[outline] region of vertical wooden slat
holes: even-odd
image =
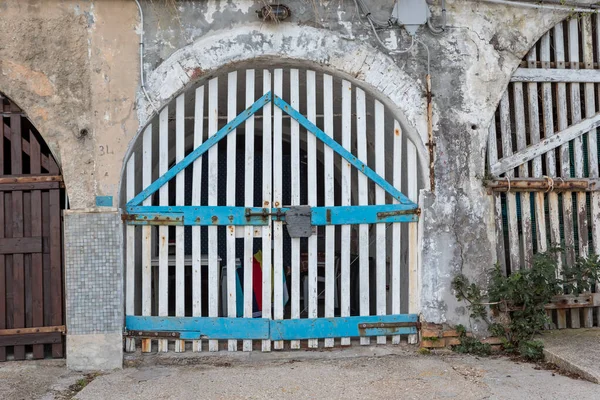
[[[35,253],[31,255],[32,273],[32,327],[39,327],[44,325],[43,312],[43,262],[42,253]],[[42,237],[42,203],[40,190],[31,190],[31,237]],[[41,154],[40,145],[34,134],[30,130],[30,173],[33,175],[41,174]],[[40,359],[44,357],[44,345],[33,345],[33,358]]]
[[[252,318],[253,310],[253,270],[254,252],[253,250],[254,230],[252,226],[246,226],[244,232],[244,318]],[[245,127],[245,190],[244,203],[246,207],[250,207],[254,206],[254,115],[246,120]],[[252,68],[246,71],[246,94],[245,99],[246,107],[251,106],[255,99],[255,72]],[[252,351],[252,340],[243,340],[243,351]]]
[[[62,283],[63,279],[62,260],[62,249],[61,214],[60,189],[50,190],[49,196],[50,214],[50,236],[49,240],[50,248],[50,277],[52,289],[52,322],[54,326],[63,325],[63,306]],[[52,345],[52,357],[59,358],[63,356],[63,343],[56,343]]]
[[[591,211],[593,251],[597,254],[600,254],[600,194],[592,194],[591,203]],[[596,151],[595,151],[597,143],[597,130],[593,130],[588,139],[590,171],[589,169],[590,177],[598,177],[599,172],[597,167],[598,161],[598,156]],[[595,39],[596,49],[596,54],[600,54],[600,29],[597,28],[600,26],[600,14],[595,14],[595,31],[596,35]],[[596,326],[600,327],[600,307],[596,307]],[[600,294],[600,282],[597,282],[595,286],[595,292]],[[586,104],[586,110],[590,110],[590,112],[596,112],[595,107],[591,107],[591,101],[589,108]],[[598,85],[599,95],[600,93],[600,85]],[[586,87],[586,100],[588,97]],[[589,85],[594,89],[594,84]],[[593,92],[590,98],[594,98]]]
[[[126,230],[126,281],[125,285],[126,289],[126,297],[125,314],[131,316],[135,315],[135,229],[135,225],[127,225]],[[135,196],[135,153],[132,153],[127,163],[126,170],[126,196],[128,202]],[[131,338],[126,338],[125,347],[125,352],[135,352],[135,339]]]
[[[236,298],[237,300],[236,285],[236,227],[232,225],[227,227],[226,238],[227,255],[226,259],[227,271],[227,314],[229,318],[237,318]],[[226,205],[231,206],[235,206],[236,196],[236,165],[237,143],[237,131],[234,130],[227,135],[227,153],[229,156],[227,159],[227,184]],[[227,115],[228,122],[234,119],[237,115],[237,71],[233,71],[228,74]],[[228,351],[237,351],[237,340],[228,340]],[[244,285],[244,294],[247,289]]]
[[[350,246],[351,236],[351,225],[342,225],[340,242],[341,250],[340,258],[341,280],[340,290],[341,296],[341,316],[344,317],[350,316],[350,264],[351,250]],[[349,81],[344,80],[342,83],[342,145],[346,150],[351,151],[352,128],[352,87]],[[352,166],[346,160],[340,157],[341,167],[341,206],[347,206],[351,205],[351,182]],[[341,346],[347,346],[351,344],[350,338],[346,337],[341,339]]]
[[[369,257],[369,224],[359,224],[359,310],[360,316],[365,316],[370,314],[369,303],[369,266],[370,262]],[[357,144],[357,155],[358,159],[366,163],[367,159],[366,120],[366,110],[365,93],[357,87],[356,92]],[[358,174],[358,201],[359,205],[368,205],[368,181],[366,175],[359,171]],[[370,337],[360,337],[360,345],[366,345],[370,344]]]
[[[25,327],[33,327],[32,322],[32,290],[31,273],[32,275],[31,267],[31,254],[24,254],[24,275],[25,315]],[[31,191],[23,191],[23,238],[31,237]]]
[[[563,222],[567,257],[567,266],[572,266],[575,261],[576,254],[573,224],[577,221],[580,249],[582,241],[587,242],[587,238],[582,237],[581,227],[583,219],[579,217],[582,212],[581,207],[585,213],[585,193],[583,193],[583,206],[580,200],[580,194],[576,194],[576,216],[573,212],[572,197],[571,192],[565,192],[562,197],[564,218]],[[557,110],[559,114],[559,131],[568,125],[566,106],[566,102],[570,100],[571,123],[575,123],[581,121],[581,112],[580,89],[578,83],[569,83],[569,99],[565,98],[564,109],[560,91],[559,93],[559,106]],[[574,18],[568,21],[568,29],[567,33],[569,61],[572,69],[577,69],[579,59],[578,18]],[[573,148],[574,176],[583,176],[583,164],[582,141],[581,136],[574,139],[571,144]],[[570,166],[565,162],[570,160],[569,147],[568,143],[561,147],[562,154],[563,178],[573,176]],[[579,309],[570,310],[571,328],[579,328],[581,324]],[[558,53],[561,47],[557,47],[557,60],[563,60],[564,57],[559,58]],[[574,66],[573,61],[578,63]]]
[[[588,232],[586,194],[585,192],[576,192],[576,202],[577,213],[576,217],[578,229],[579,256],[586,257],[588,253]],[[579,53],[580,49],[579,40],[579,18],[572,18],[569,22],[569,32],[568,36],[569,44],[569,58],[571,69],[579,69]],[[581,121],[582,117],[581,110],[581,88],[579,83],[570,83],[571,125]],[[584,167],[583,136],[579,136],[573,140],[573,148],[575,177],[581,178],[584,177]]]
[[[314,232],[308,239],[308,318],[316,318],[318,314],[317,272],[317,248],[318,236]],[[316,139],[312,133],[307,132],[307,177],[308,205],[312,207],[317,206],[317,182],[316,178],[317,172],[317,168]],[[308,70],[307,73],[307,117],[312,123],[316,124],[316,72]],[[318,348],[318,339],[308,339],[308,347],[313,348]]]
[[[0,254],[0,329],[6,329],[6,317],[7,313],[6,300],[7,290],[6,283],[6,269],[5,256]],[[0,118],[0,175],[4,175],[4,125],[3,118]],[[0,239],[4,237],[4,229],[5,225],[4,212],[5,214],[4,205],[4,194],[0,192]],[[6,348],[1,346],[0,347],[0,361],[6,361]]]
[[[151,240],[152,230],[151,226],[143,226],[142,229],[142,316],[151,316],[151,301],[152,297],[151,288],[151,279],[152,273],[151,268]],[[143,152],[142,175],[142,187],[146,189],[152,182],[152,125],[150,124],[145,130],[143,136]],[[149,339],[142,339],[142,352],[151,352],[152,341]],[[152,205],[151,195],[143,201],[143,205]]]
[[[334,297],[335,293],[334,287],[335,283],[335,225],[327,225],[325,228],[325,317],[330,318],[334,317],[334,313],[335,301]],[[323,77],[324,132],[333,139],[334,136],[333,105],[333,80],[331,75],[325,74]],[[324,188],[325,206],[334,206],[334,168],[333,151],[329,146],[324,146]],[[334,347],[334,338],[328,338],[324,340],[324,347]]]
[[[13,327],[18,328],[25,327],[25,287],[24,258],[24,254],[13,254],[12,258],[13,282]],[[11,115],[10,119],[11,123],[11,174],[15,175],[22,174],[22,158],[21,115]],[[12,224],[12,237],[23,237],[23,191],[12,191],[12,211],[13,215]],[[14,346],[14,356],[15,360],[21,360],[25,358],[25,350],[24,346]],[[52,302],[54,307],[56,301],[54,297]]]
[[[493,192],[494,210],[494,217],[496,237],[496,253],[497,261],[500,265],[505,275],[507,271],[507,261],[505,251],[504,239],[503,218],[501,198],[501,194],[498,192]],[[488,165],[493,165],[498,159],[497,137],[495,116],[494,115],[489,127],[488,144]]]
[[[264,208],[271,208],[272,184],[272,124],[271,120],[272,106],[270,102],[263,106],[262,136],[263,144],[262,150],[263,162],[263,182],[262,195]],[[271,293],[272,281],[271,277],[272,241],[272,221],[270,218],[267,225],[262,227],[262,249],[263,253],[262,284],[262,317],[266,319],[271,319]],[[271,89],[271,74],[269,70],[263,70],[263,94],[268,93]],[[271,350],[271,342],[268,338],[262,341],[262,351],[266,352]]]
[[[387,295],[386,290],[386,224],[376,224],[376,309],[377,315],[385,315],[387,311],[386,300]],[[377,151],[375,158],[375,170],[378,175],[385,178],[385,127],[384,123],[385,119],[383,104],[375,100],[375,147]],[[376,184],[375,189],[375,204],[385,204],[385,190]],[[386,336],[377,336],[377,344],[386,344]]]
[[[550,219],[550,233],[552,245],[559,246],[564,243],[567,263],[572,259],[572,225],[566,224],[564,228],[565,240],[561,241],[558,194],[551,192],[548,196]],[[546,138],[554,134],[553,116],[552,91],[550,83],[543,83],[543,90],[545,133]],[[564,83],[556,83],[556,118],[559,131],[567,127],[566,88]],[[554,27],[554,44],[556,68],[564,68],[564,41],[562,23]],[[568,144],[560,147],[560,178],[570,177],[569,156]],[[550,69],[550,36],[548,32],[543,36],[541,46],[541,67]],[[568,216],[572,215],[570,192],[562,194],[563,204],[563,214],[564,220],[572,220]],[[546,152],[548,175],[552,178],[556,177],[555,152]],[[566,328],[566,310],[560,308],[557,312],[557,325],[559,329]],[[563,259],[561,255],[557,257],[557,276],[561,275]]]
[[[208,226],[208,233],[208,305],[209,317],[218,317],[218,311],[218,226]],[[208,151],[208,205],[218,205],[218,146],[214,145]],[[209,81],[208,116],[208,136],[210,137],[216,134],[218,130],[218,78],[214,78]],[[219,351],[218,340],[209,340],[209,351]]]
[[[409,299],[409,313],[419,313],[420,279],[418,253],[418,222],[409,223],[408,236],[408,267],[409,291],[408,295]],[[407,162],[407,195],[410,200],[418,204],[418,168],[416,147],[411,141],[407,141],[407,152],[406,156]],[[417,335],[409,335],[409,343],[414,344],[418,341]]]
[[[575,259],[574,237],[573,226],[573,210],[571,192],[565,192],[562,194],[563,216],[564,248],[565,248],[565,261],[567,265],[572,265]],[[567,96],[565,83],[556,83],[556,94],[557,102],[556,106],[557,122],[558,132],[567,128],[568,124]],[[562,24],[557,24],[554,29],[554,47],[556,64],[557,68],[561,69],[565,67],[565,50]],[[571,177],[571,173],[569,147],[569,143],[564,143],[560,148],[561,178],[567,178]],[[569,27],[569,36],[571,30]]]
[[[592,17],[588,15],[583,17],[582,22],[583,54],[583,58],[585,69],[594,69],[593,60],[594,55]],[[593,191],[590,195],[590,206],[592,246],[590,253],[598,253],[600,237],[600,194]],[[587,133],[588,175],[589,178],[599,178],[597,142],[597,130],[595,129]],[[586,83],[584,89],[584,97],[585,117],[590,118],[594,116],[596,110],[596,106],[594,88],[594,83]],[[593,308],[584,308],[584,327],[593,327]]]
[[[283,319],[283,222],[279,221],[273,221],[273,230],[273,258],[273,275],[274,303],[273,307],[274,319]],[[282,111],[279,107],[275,107],[273,121],[273,203],[275,208],[282,207],[283,195],[282,176],[283,164],[282,141]],[[274,69],[274,94],[282,98],[283,92],[283,69]],[[283,349],[283,341],[274,341],[274,349]]]
[[[529,128],[531,144],[539,143],[540,139],[540,128],[538,98],[538,84],[534,82],[527,84],[527,112],[529,123]],[[534,194],[537,240],[538,252],[542,253],[548,250],[544,199],[544,192],[537,192]],[[543,173],[542,166],[542,158],[539,156],[534,158],[533,163],[533,177],[542,177]],[[537,65],[537,51],[535,45],[530,51],[527,56],[528,64],[528,68],[535,68]]]
[[[529,269],[533,253],[533,239],[531,223],[530,194],[527,192],[519,192],[521,208],[521,225],[523,252],[523,266]],[[517,151],[525,149],[527,146],[525,122],[525,117],[523,89],[523,85],[520,81],[513,83],[513,106],[515,118],[515,129],[517,145]],[[518,167],[519,178],[524,178],[529,177],[529,170],[528,163],[524,163]]]
[[[184,264],[185,260],[185,248],[184,244],[185,238],[185,227],[176,225],[175,230],[175,259],[176,263],[175,278],[175,286],[176,302],[175,306],[176,316],[185,317],[185,268]],[[176,163],[179,163],[185,156],[185,98],[183,93],[176,100]],[[183,170],[176,175],[176,193],[175,204],[178,206],[183,206],[185,202],[185,170]],[[185,351],[185,340],[175,340],[175,352],[181,352]]]
[[[50,250],[48,245],[43,250],[43,267],[44,285],[43,289],[44,293],[44,324],[47,326],[52,326],[51,303],[50,267]],[[42,234],[45,238],[50,236],[50,230],[49,223],[50,219],[49,214],[49,191],[42,191]],[[5,210],[8,211],[9,199],[5,199]],[[8,227],[8,221],[10,217],[7,213],[5,216],[5,223]],[[7,269],[8,267],[9,257],[7,257]],[[4,236],[8,236],[8,231],[6,231]]]
[[[521,265],[520,258],[520,252],[516,202],[516,197],[515,193],[507,192],[506,197],[508,220],[510,259],[510,265],[511,271],[515,271],[519,270]],[[509,94],[510,86],[509,90],[505,91],[501,99],[500,106],[500,126],[502,141],[503,156],[506,157],[513,154],[512,145],[512,135],[510,121],[510,113]],[[514,177],[514,171],[506,171],[506,176],[510,179]]]
[[[402,250],[401,233],[402,223],[392,223],[392,246],[391,269],[391,308],[392,314],[396,315],[401,313],[400,305],[401,299],[401,293],[400,295],[401,285],[400,277],[401,271],[401,254]],[[393,147],[393,184],[396,189],[402,191],[401,179],[402,165],[402,133],[399,121],[394,120]],[[392,337],[392,344],[400,344],[400,335],[396,335]],[[398,204],[398,200],[394,200],[394,204]]]
[[[297,121],[292,119],[290,128],[291,140],[290,138],[291,160],[291,205],[300,205],[300,153],[299,130],[299,125]],[[291,318],[296,319],[300,318],[300,238],[291,238]],[[299,73],[298,69],[290,69],[290,104],[295,110],[299,110]],[[290,342],[291,349],[300,349],[300,340],[294,340]]]
[[[6,264],[4,255],[0,255],[0,329],[6,329],[7,305],[6,303],[7,295]],[[5,201],[4,193],[0,193],[0,239],[5,238],[5,207],[4,209]],[[0,346],[0,361],[6,361],[6,347]],[[0,141],[3,141],[3,137],[1,137]]]
[[[194,317],[198,317],[202,315],[202,275],[201,226],[192,226],[192,313]],[[194,140],[194,148],[198,148],[203,143],[204,125],[204,86],[201,86],[196,89],[195,96]],[[193,167],[192,186],[192,205],[201,205],[201,199],[202,157],[194,161]],[[197,340],[193,342],[193,351],[198,352],[202,351],[202,340]]]
[[[169,308],[168,302],[169,276],[168,256],[169,252],[169,226],[163,225],[158,226],[158,263],[158,284],[158,297],[158,316],[168,316]],[[169,109],[167,105],[159,114],[159,158],[158,162],[159,176],[163,175],[168,171],[169,163]],[[169,206],[169,185],[168,183],[159,188],[159,206]],[[158,352],[168,352],[168,339],[158,339]]]
[[[5,257],[6,268],[5,272],[6,296],[6,328],[10,329],[14,328],[13,283],[13,260],[12,255],[8,254]],[[12,221],[13,217],[12,208],[12,192],[4,192],[4,205],[5,237],[8,238],[12,237]],[[52,320],[51,307],[51,295],[50,290],[47,290],[48,297],[44,303],[50,305],[46,308],[47,314],[47,318],[45,315],[45,320],[49,326]],[[50,272],[49,251],[47,263],[48,267],[48,272],[46,276],[50,277]],[[49,205],[49,196],[47,191],[46,194],[46,205]],[[49,216],[48,214],[47,219],[48,224],[46,225],[48,234],[49,236]],[[48,289],[50,288],[50,279],[46,279]]]
[[[540,115],[538,103],[538,83],[534,82],[527,83],[527,111],[529,126],[530,139],[532,145],[540,142]],[[538,191],[532,194],[534,197],[537,249],[538,253],[545,253],[548,249],[548,235],[546,225],[545,192]],[[541,156],[533,158],[533,163],[532,176],[539,178],[543,176],[542,160]],[[537,68],[537,49],[534,45],[527,55],[527,60],[528,68]],[[552,316],[553,310],[546,310],[550,322],[546,325],[548,329],[553,329]],[[553,194],[554,198],[557,202],[557,195]]]

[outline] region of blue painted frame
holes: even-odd
[[[367,316],[278,320],[258,318],[195,317],[126,316],[125,325],[127,331],[168,332],[179,332],[180,339],[191,340],[205,339],[272,340],[295,340],[346,337],[356,337],[417,334],[417,328],[418,314],[403,314],[401,315]],[[403,323],[415,325],[411,326],[392,326]],[[370,327],[362,327],[366,323]]]

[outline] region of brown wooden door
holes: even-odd
[[[63,289],[61,200],[64,196],[62,180],[58,166],[40,135],[18,107],[0,93],[2,120],[0,127],[0,327],[0,362],[8,359],[23,360],[29,352],[37,359],[47,356],[62,357],[64,328],[63,313]]]

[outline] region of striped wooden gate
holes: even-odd
[[[600,122],[600,104],[598,100],[600,74],[598,70],[600,49],[600,15],[581,15],[562,22],[546,33],[530,51],[513,76],[507,90],[503,95],[489,132],[488,153],[490,180],[489,187],[494,197],[498,260],[508,273],[527,267],[536,252],[544,252],[554,245],[564,249],[564,254],[558,261],[560,270],[564,265],[572,265],[579,256],[584,257],[592,253],[600,254],[600,203],[598,129]],[[557,328],[600,326],[600,308],[589,299],[600,299],[597,294],[588,296],[586,301],[576,298],[568,299],[568,309],[547,308]],[[596,285],[595,292],[600,292],[600,286]]]
[[[398,344],[402,335],[416,335],[417,226],[418,210],[416,203],[418,175],[416,146],[402,135],[400,125],[380,102],[349,82],[322,72],[288,69],[234,71],[216,78],[176,98],[174,114],[167,106],[158,115],[158,128],[150,123],[126,164],[127,277],[126,324],[128,335],[126,350],[135,351],[135,338],[141,338],[142,353],[152,351],[153,341],[159,351],[168,351],[170,341],[176,351],[186,351],[186,340],[194,351],[201,351],[206,338],[210,352],[219,350],[219,340],[227,340],[227,349],[236,352],[240,339],[243,351],[253,350],[253,343],[262,343],[261,350],[284,349],[284,343],[297,350],[305,339],[308,347],[334,346],[336,339],[348,346],[352,337],[361,337],[361,344],[368,344],[371,336],[377,336],[377,343],[385,343],[388,335]],[[410,199],[402,194],[402,189],[408,190]]]
[[[62,179],[58,166],[41,137],[20,109],[0,93],[2,108],[2,122],[0,128],[0,362],[8,359],[23,360],[30,351],[33,358],[63,357],[63,336],[64,332],[62,287],[61,206]]]

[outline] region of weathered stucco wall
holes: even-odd
[[[62,168],[71,208],[94,207],[96,196],[105,195],[116,197],[124,149],[137,130],[137,120],[133,111],[139,73],[138,62],[138,37],[135,29],[138,22],[138,12],[134,2],[113,0],[98,1],[20,1],[0,1],[0,89],[24,110],[47,142]]]
[[[61,163],[72,208],[93,207],[96,195],[117,195],[123,157],[140,127],[146,123],[152,112],[139,87],[138,58],[138,12],[134,1],[0,1],[0,89],[26,111]],[[512,72],[531,45],[566,14],[552,11],[517,8],[461,0],[448,2],[448,28],[438,36],[421,27],[417,35],[430,49],[433,90],[436,191],[422,191],[422,254],[421,299],[424,318],[433,322],[467,323],[467,311],[455,300],[449,285],[453,275],[460,271],[481,281],[495,258],[489,199],[482,187],[488,124]],[[255,12],[264,1],[141,1],[145,16],[146,52],[145,67],[152,99],[160,108],[197,78],[237,60],[260,56],[306,58],[330,68],[348,73],[380,90],[403,116],[417,138],[427,138],[424,84],[428,53],[418,44],[409,53],[390,56],[377,45],[368,25],[360,19],[353,2],[291,0],[283,2],[292,9],[292,18],[274,26],[258,20]],[[389,46],[407,47],[410,39],[399,29],[380,33]],[[393,0],[366,2],[378,19],[386,19],[392,10]],[[431,9],[439,16],[437,1]]]
[[[424,319],[432,322],[469,323],[467,310],[453,296],[450,285],[453,276],[460,271],[481,282],[495,259],[493,222],[490,212],[490,200],[482,186],[488,125],[513,71],[526,52],[544,32],[567,15],[560,12],[507,7],[467,1],[448,1],[448,26],[444,33],[436,36],[424,27],[419,30],[418,37],[430,49],[433,90],[436,192],[422,191],[422,251],[421,302]],[[168,7],[152,2],[144,2],[146,43],[147,49],[145,67],[148,72],[151,97],[159,107],[167,103],[190,83],[211,71],[238,61],[265,55],[309,59],[338,71],[352,74],[386,95],[415,131],[415,136],[428,140],[424,87],[427,57],[424,47],[418,45],[406,54],[390,56],[378,45],[365,21],[360,19],[353,2],[322,1],[314,2],[295,0],[284,2],[292,11],[292,18],[277,25],[258,21],[255,11],[263,5],[257,1],[223,1],[187,2]],[[404,48],[410,43],[407,35],[397,29],[381,33],[382,39],[391,47]],[[366,1],[377,19],[387,19],[395,1]],[[139,97],[138,117],[143,125],[153,111],[144,98]],[[439,17],[440,9],[436,4],[431,9]]]

